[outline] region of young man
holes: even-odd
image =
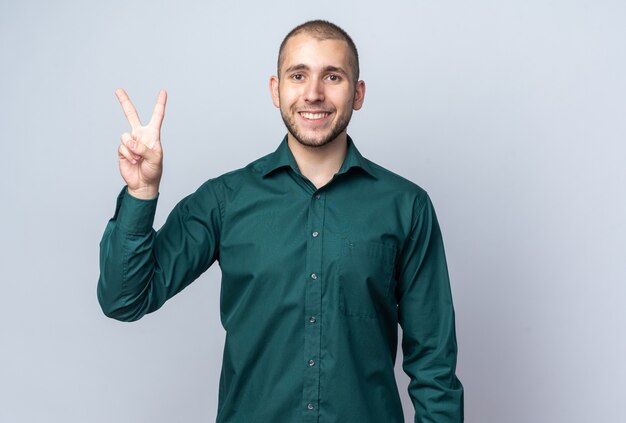
[[[240,169],[210,180],[176,206],[158,233],[152,227],[162,169],[162,153],[159,135],[166,102],[166,92],[160,92],[150,123],[144,127],[124,90],[116,92],[133,131],[122,135],[119,153],[121,174],[127,185],[119,196],[115,215],[107,226],[101,245],[101,273],[97,294],[105,315],[130,322],[156,309],[198,277],[217,259],[222,272],[221,314],[226,337],[217,422],[242,423],[341,422],[404,423],[394,372],[398,323],[403,329],[404,368],[411,379],[409,391],[415,407],[415,422],[461,422],[463,418],[463,388],[455,375],[456,353],[454,314],[441,235],[431,202],[423,189],[362,157],[345,131],[353,111],[362,108],[366,85],[359,79],[358,56],[353,42],[341,28],[324,21],[310,21],[290,31],[280,47],[277,76],[270,78],[271,96],[289,131],[276,151]]]

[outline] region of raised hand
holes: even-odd
[[[121,175],[128,186],[128,192],[137,198],[148,199],[156,198],[159,190],[159,186],[162,173],[162,164],[163,154],[160,139],[160,131],[164,116],[167,94],[163,89],[159,92],[150,122],[146,126],[142,125],[136,110],[125,91],[119,87],[115,93],[124,111],[126,117],[131,127],[131,131],[121,134],[121,142],[118,149],[119,165]]]

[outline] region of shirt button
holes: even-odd
[[[316,280],[318,277],[316,273],[313,273],[310,275],[311,279]]]
[[[318,237],[319,233],[316,231],[315,230],[312,234],[313,237]]]
[[[312,323],[316,323],[316,318],[315,316],[311,316],[309,319],[309,322]]]
[[[315,197],[315,199],[319,200],[321,197],[321,195],[320,194],[316,194]]]
[[[313,403],[309,403],[307,406],[308,410],[314,410],[315,407]]]
[[[311,359],[311,360],[308,361],[308,365],[311,367],[315,365],[315,361]]]

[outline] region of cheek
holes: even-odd
[[[279,93],[279,100],[281,107],[287,107],[285,108],[293,107],[297,100],[297,96],[292,92],[287,90],[283,90],[283,91]]]
[[[345,114],[349,113],[351,112],[353,108],[354,102],[352,97],[348,97],[343,99],[343,102],[341,106],[342,108],[342,113]]]
[[[354,90],[347,89],[337,93],[333,96],[335,104],[339,105],[343,108],[352,109],[354,102],[354,97],[355,95]]]

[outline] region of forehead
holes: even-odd
[[[285,45],[282,56],[281,71],[289,67],[300,65],[305,65],[311,68],[334,66],[349,70],[349,60],[350,50],[346,41],[339,39],[329,39],[321,40],[307,33],[301,33],[290,38]]]

